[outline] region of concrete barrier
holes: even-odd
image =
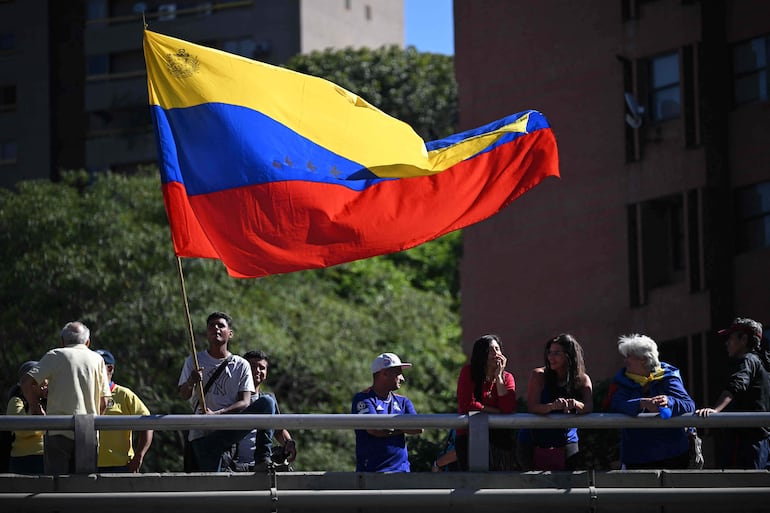
[[[59,512],[108,511],[112,513],[212,513],[222,511],[305,513],[326,511],[343,512],[424,513],[437,510],[448,513],[466,513],[476,511],[547,511],[641,513],[662,512],[703,513],[733,511],[752,513],[767,512],[770,499],[770,472],[764,471],[581,471],[573,472],[410,473],[386,474],[343,472],[256,474],[199,473],[191,474],[95,474],[51,477],[0,474],[0,512]]]

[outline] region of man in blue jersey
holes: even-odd
[[[352,414],[416,414],[413,404],[407,397],[392,392],[400,388],[405,379],[401,370],[411,367],[410,363],[402,362],[398,356],[392,353],[383,353],[375,358],[371,366],[373,377],[372,386],[358,393],[352,399]],[[405,435],[414,435],[422,433],[423,429],[370,429],[366,430],[360,429],[356,431],[356,472],[409,472],[410,468]]]

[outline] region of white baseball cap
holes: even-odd
[[[372,375],[382,370],[394,367],[408,368],[412,366],[412,363],[402,362],[396,354],[392,353],[383,353],[375,358],[371,366]]]

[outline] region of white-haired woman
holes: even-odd
[[[676,416],[694,412],[696,405],[685,389],[678,368],[659,360],[657,344],[648,336],[636,334],[620,336],[618,343],[618,351],[624,357],[626,366],[618,371],[610,388],[611,400],[611,411],[633,416],[646,412],[651,413],[659,412]],[[687,434],[683,428],[628,428],[621,431],[621,460],[626,469],[686,469],[689,463],[689,446]]]

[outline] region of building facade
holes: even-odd
[[[150,30],[273,64],[283,64],[294,54],[334,48],[404,44],[404,1],[380,0],[163,0],[157,1],[111,0],[62,1],[48,0],[0,0],[0,186],[10,187],[23,178],[57,178],[59,170],[84,168],[92,173],[108,169],[125,173],[156,161],[156,150],[147,101],[147,90],[141,37],[145,23]]]
[[[461,266],[462,322],[466,352],[477,336],[492,332],[500,334],[522,398],[532,368],[543,365],[544,342],[562,332],[573,333],[584,347],[587,366],[595,385],[608,381],[623,364],[615,349],[619,334],[646,333],[658,342],[662,359],[680,367],[687,387],[698,405],[711,404],[719,393],[726,373],[726,347],[714,331],[728,325],[735,315],[770,323],[770,121],[768,97],[768,55],[770,51],[770,3],[748,0],[599,0],[591,2],[487,0],[454,0],[456,66],[460,97],[460,129],[467,129],[530,107],[542,111],[551,122],[559,147],[561,178],[546,181],[491,219],[464,230],[464,254]]]

